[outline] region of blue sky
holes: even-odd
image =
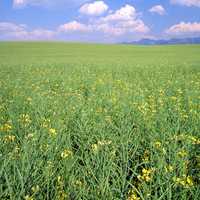
[[[125,42],[137,40],[144,38],[158,38],[191,37],[200,36],[200,0],[128,0],[124,1],[120,0],[100,0],[98,1],[82,0],[0,0],[0,40],[59,40],[74,41],[97,42]]]

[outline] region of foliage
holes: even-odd
[[[54,43],[0,43],[0,199],[24,199],[29,200],[60,199],[87,199],[123,199],[131,200],[170,199],[197,200],[200,194],[200,99],[200,46],[190,46],[138,47],[122,45],[93,45]]]

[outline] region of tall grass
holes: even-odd
[[[200,59],[197,55],[200,51],[200,46],[137,47],[125,46],[115,46],[48,43],[0,43],[0,49],[1,55],[0,70],[0,199],[22,199],[31,200],[58,199],[85,199],[144,200],[199,199],[200,191],[200,69],[199,63]]]

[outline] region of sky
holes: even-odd
[[[200,37],[200,0],[114,0],[29,0],[0,0],[0,40],[48,40],[60,40],[78,42],[87,42],[110,43],[136,41],[144,38],[159,39],[179,38],[190,37]]]

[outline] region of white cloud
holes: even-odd
[[[13,6],[16,7],[22,7],[26,5],[26,0],[13,0]]]
[[[49,0],[13,0],[13,7],[16,8],[20,8],[28,6],[28,5],[35,6],[43,5],[49,3]]]
[[[62,8],[66,8],[74,6],[79,6],[84,3],[88,2],[90,0],[13,0],[13,7],[16,8],[22,8],[28,6],[40,6],[50,8],[56,8],[60,7]]]
[[[190,7],[193,6],[200,7],[200,0],[171,0],[172,5],[173,4],[177,4]]]
[[[108,6],[108,5],[103,2],[105,1],[96,1],[96,2],[84,4],[80,9],[79,12],[86,15],[92,15],[97,16],[101,15],[107,11],[109,7]]]
[[[153,6],[150,10],[149,8],[149,12],[154,13],[156,13],[160,15],[164,15],[166,12],[163,6],[161,5],[157,5]]]
[[[0,22],[0,31],[1,33],[12,32],[17,32],[24,31],[25,27],[26,26],[22,24],[18,25],[12,23],[6,22]]]
[[[108,16],[92,19],[91,18],[87,24],[85,24],[75,21],[69,22],[65,24],[59,26],[58,31],[67,33],[72,32],[81,32],[88,33],[97,34],[99,33],[104,35],[105,36],[119,37],[125,35],[132,35],[137,33],[144,34],[148,33],[149,29],[140,18],[139,15],[134,7],[129,5],[125,5],[119,9],[114,12],[107,15]]]
[[[188,22],[189,23],[182,22],[178,24],[176,24],[174,25],[169,28],[165,31],[168,35],[181,36],[193,36],[200,35],[200,23],[196,22],[192,23]]]
[[[109,41],[125,41],[139,39],[146,36],[150,31],[149,27],[145,24],[141,18],[141,14],[137,12],[133,6],[129,5],[126,5],[116,10],[108,12],[107,15],[99,17],[92,17],[83,22],[74,20],[68,22],[60,25],[53,31],[44,29],[30,29],[24,25],[19,25],[12,23],[0,23],[0,38],[4,37],[5,38],[32,40],[58,39],[62,39],[78,41]]]
[[[102,19],[106,22],[112,21],[123,20],[127,21],[128,20],[132,20],[136,18],[137,16],[136,10],[133,6],[127,5],[123,6],[125,7],[120,8],[120,9],[115,11],[114,13],[107,16]]]
[[[43,29],[35,29],[35,30],[28,32],[27,33],[27,39],[38,40],[44,40],[42,39],[46,40],[50,40],[53,39],[56,35],[57,33],[54,31]]]
[[[0,22],[0,31],[1,39],[8,39],[25,40],[48,40],[53,39],[56,34],[56,32],[49,30],[44,29],[40,29],[28,30],[28,28],[27,26],[23,24],[19,24],[19,25],[13,23],[7,22]]]
[[[129,5],[125,5],[125,6],[114,12],[115,13],[110,14],[105,17],[100,18],[99,22],[97,22],[97,29],[102,31],[105,33],[118,36],[121,35],[129,33],[145,33],[149,32],[149,29],[144,23],[140,18],[139,20],[139,15],[134,7]]]
[[[65,24],[59,26],[58,31],[61,32],[87,32],[91,30],[92,29],[88,26],[84,24],[80,23],[76,21],[71,21],[73,22],[69,22]]]

